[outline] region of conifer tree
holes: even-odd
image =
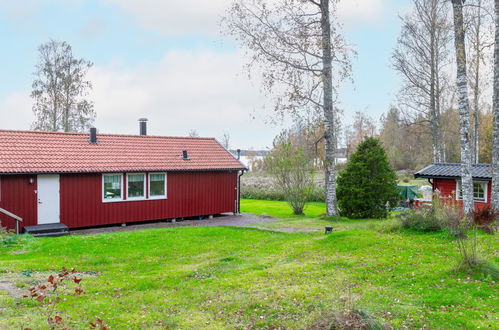
[[[380,142],[377,138],[366,138],[358,147],[356,151],[350,158],[345,169],[340,174],[338,181],[338,203],[341,215],[351,218],[385,218],[388,214],[387,204],[393,205],[400,199],[397,187],[397,179],[395,171],[390,165],[386,154]]]

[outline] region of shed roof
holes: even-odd
[[[98,144],[89,143],[89,133],[74,133],[0,130],[0,174],[35,173],[90,173],[113,172],[164,171],[230,170],[241,170],[246,168],[213,138],[172,137],[107,134],[98,134]],[[190,160],[182,160],[182,150],[187,150]]]
[[[461,177],[461,163],[434,163],[415,173],[415,178],[457,178]],[[492,168],[491,164],[472,164],[472,174],[473,178],[479,179],[492,180]]]

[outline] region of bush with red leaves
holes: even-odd
[[[490,205],[486,207],[481,209],[475,210],[474,215],[474,222],[478,227],[482,229],[488,233],[493,234],[495,230],[494,230],[497,225],[497,221],[499,218],[499,211],[495,211]]]
[[[57,274],[49,276],[46,281],[38,285],[29,288],[29,294],[24,296],[26,298],[30,298],[39,302],[45,307],[45,311],[50,329],[68,329],[63,318],[56,309],[57,304],[61,301],[60,295],[67,295],[71,294],[76,295],[82,295],[84,292],[80,284],[82,280],[74,269],[67,270],[64,266],[61,271]],[[96,322],[89,322],[90,326],[102,330],[106,330],[111,329],[105,325],[101,319],[98,317]]]

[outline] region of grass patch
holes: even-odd
[[[99,275],[85,277],[81,283],[86,294],[77,297],[69,296],[58,305],[71,329],[84,327],[98,317],[113,328],[277,328],[310,328],[331,312],[335,315],[343,310],[342,297],[348,292],[357,296],[356,307],[371,320],[396,327],[423,328],[460,328],[493,327],[497,320],[497,285],[492,278],[476,273],[470,274],[456,270],[458,255],[453,240],[445,233],[416,233],[407,231],[379,232],[380,220],[327,219],[323,203],[311,203],[303,216],[294,216],[285,202],[269,202],[245,200],[241,203],[243,212],[268,215],[281,219],[264,226],[321,228],[325,224],[332,224],[334,232],[329,235],[311,232],[290,234],[250,228],[212,227],[194,227],[154,229],[140,231],[26,240],[21,244],[0,247],[0,283],[15,274],[14,285],[23,290],[23,283],[29,283],[40,273],[55,272],[63,267],[74,267],[80,272]],[[24,298],[13,298],[0,292],[0,328],[47,328],[46,322],[36,303]],[[480,239],[486,241],[491,248],[483,257],[493,264],[498,262],[496,236],[480,235]]]

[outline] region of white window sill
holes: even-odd
[[[165,196],[157,196],[159,197],[140,198],[131,198],[124,200],[126,199],[111,199],[103,200],[103,203],[109,203],[128,202],[144,201],[155,200],[165,200],[168,198]]]
[[[122,199],[105,199],[104,198],[103,203],[105,203],[120,202],[124,200]]]
[[[487,201],[485,200],[479,200],[475,199],[472,201],[480,203],[487,203]],[[462,199],[455,199],[458,201],[462,201]]]
[[[144,197],[133,197],[131,198],[127,198],[126,201],[142,201],[147,199]]]
[[[149,200],[158,200],[167,199],[167,196],[163,196],[165,195],[161,196],[151,196],[150,195]]]

